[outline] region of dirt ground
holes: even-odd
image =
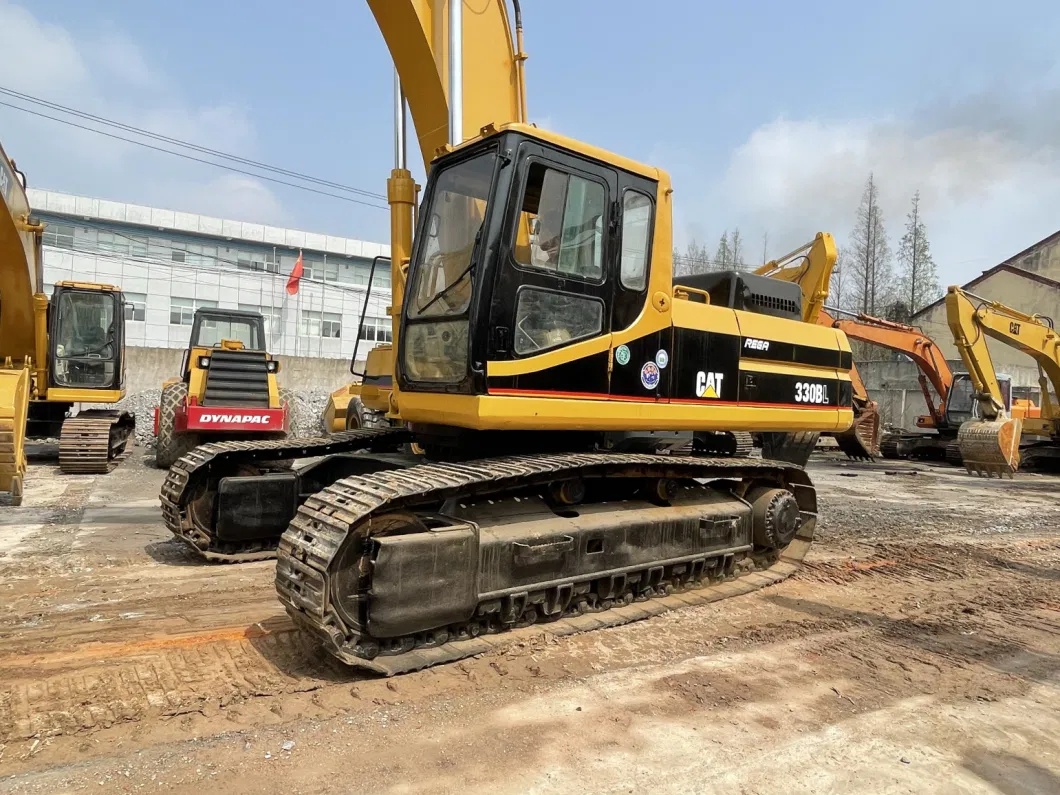
[[[788,581],[752,594],[618,628],[558,640],[543,632],[502,652],[388,680],[368,678],[344,669],[292,628],[274,595],[271,563],[202,565],[163,530],[156,497],[162,476],[135,455],[108,477],[63,477],[48,463],[31,467],[23,508],[0,508],[0,793],[104,792],[481,793],[834,793],[1060,793],[1060,502],[1055,478],[1021,473],[1014,481],[983,481],[951,468],[919,464],[857,464],[826,456],[810,462],[824,516],[805,568]]]

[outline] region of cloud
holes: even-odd
[[[41,21],[25,7],[0,0],[0,86],[138,127],[219,150],[255,157],[257,144],[256,128],[246,109],[234,104],[197,104],[184,101],[175,83],[153,65],[150,58],[137,43],[113,26],[79,32],[76,38],[66,28]],[[216,169],[0,106],[4,147],[37,187],[250,220],[278,222],[289,216],[264,182],[249,177],[226,175]],[[1,100],[54,116],[62,114],[1,96]],[[127,138],[129,133],[107,129]]]
[[[225,174],[204,184],[191,187],[182,192],[178,189],[174,193],[185,206],[196,208],[199,213],[259,223],[284,225],[291,219],[275,195],[258,180],[238,174]]]
[[[895,249],[914,191],[921,191],[921,206],[942,282],[963,282],[1060,228],[1055,208],[1060,200],[1060,152],[1054,142],[1060,115],[1060,91],[1039,84],[1012,91],[1001,88],[910,112],[906,118],[860,119],[776,119],[758,127],[734,150],[720,173],[711,174],[700,168],[693,189],[678,183],[677,235],[679,246],[693,236],[703,239],[701,218],[710,219],[713,240],[725,229],[739,226],[746,241],[759,240],[768,232],[772,257],[811,238],[816,231],[833,231],[841,245],[850,233],[867,177],[872,172],[879,187],[885,223]],[[697,175],[695,160],[675,151],[667,153],[671,161],[693,160],[692,173]]]

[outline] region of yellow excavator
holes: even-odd
[[[957,286],[950,286],[946,296],[947,321],[964,364],[968,370],[981,416],[962,423],[958,431],[958,442],[963,461],[969,472],[992,476],[1013,475],[1022,462],[1029,468],[1055,468],[1060,461],[1060,414],[1055,399],[1060,392],[1060,340],[1051,318],[1028,314],[967,291]],[[986,338],[995,339],[1032,357],[1038,366],[1041,395],[1040,411],[1014,418],[1007,409],[1006,394],[995,372]],[[1020,448],[1023,433],[1042,438]]]
[[[415,184],[404,164],[404,106],[398,91],[396,165],[387,187],[392,211],[393,365],[389,418],[400,426],[346,431],[326,438],[211,444],[197,448],[173,464],[161,489],[167,527],[206,557],[234,561],[277,554],[276,587],[292,620],[348,664],[386,675],[486,652],[509,630],[545,621],[558,633],[619,624],[775,583],[797,567],[812,540],[817,518],[816,491],[802,467],[767,459],[683,454],[696,432],[835,432],[851,426],[850,347],[843,332],[803,321],[802,290],[795,284],[740,271],[675,278],[672,272],[672,186],[667,172],[526,123],[521,16],[516,2],[514,40],[504,3],[368,0],[408,95],[422,150],[433,158],[412,241]],[[475,80],[496,78],[520,104],[516,119],[463,132],[463,73]],[[265,470],[271,460],[311,459],[285,473]]]
[[[354,349],[351,359],[350,372],[359,379],[332,392],[325,407],[323,421],[326,433],[334,433],[366,427],[386,427],[393,424],[386,416],[390,408],[390,396],[393,367],[392,344],[382,343],[367,351],[363,372],[357,369],[363,328],[375,275],[380,264],[390,267],[390,258],[376,257],[372,262],[365,291],[365,299],[358,325]]]
[[[834,327],[834,320],[825,310],[831,276],[837,259],[837,252],[831,235],[820,233],[814,241],[758,268],[756,274],[796,284],[802,292],[803,322]],[[831,434],[842,451],[850,458],[857,460],[870,460],[879,455],[879,432],[880,418],[878,404],[869,397],[865,386],[855,365],[850,361],[850,373],[854,422],[845,430]],[[805,465],[820,436],[817,432],[783,433],[771,432],[760,435],[763,456]]]
[[[65,473],[107,473],[120,461],[135,423],[131,414],[109,410],[85,410],[69,416],[74,403],[112,404],[124,398],[124,309],[121,289],[110,285],[76,282],[58,282],[50,299],[44,294],[41,243],[44,226],[32,218],[23,176],[0,147],[0,369],[0,493],[6,493],[13,505],[21,504],[26,466],[25,443],[27,438],[60,438],[60,469]]]

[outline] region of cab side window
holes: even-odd
[[[632,290],[642,290],[647,285],[647,266],[652,228],[652,200],[645,194],[632,190],[627,190],[623,197],[621,250],[620,277],[623,286]]]
[[[519,291],[516,316],[515,353],[525,355],[546,350],[599,334],[602,330],[604,303],[597,298],[525,287]]]
[[[598,282],[604,279],[604,231],[606,227],[606,191],[603,185],[540,163],[531,163],[516,230],[516,241],[513,250],[516,261],[522,266],[554,272],[559,275]]]

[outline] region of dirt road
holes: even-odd
[[[293,629],[274,598],[271,563],[202,566],[163,531],[156,503],[161,474],[132,459],[109,477],[61,477],[47,466],[34,466],[22,508],[0,511],[0,793],[43,792],[325,792],[421,793],[838,792],[1026,793],[1060,792],[1060,480],[1024,474],[1012,482],[986,481],[943,467],[848,464],[837,459],[811,462],[825,517],[804,570],[784,583],[747,596],[592,634],[559,639],[542,632],[502,652],[390,680],[359,677],[335,663]]]

